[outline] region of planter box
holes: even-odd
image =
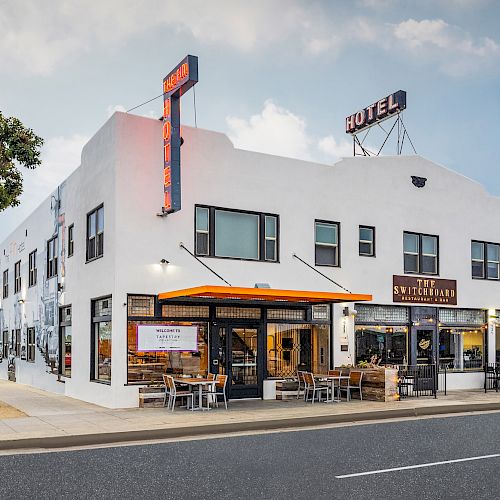
[[[276,381],[276,400],[283,400],[296,399],[298,390],[298,381],[284,381],[278,380],[280,381]],[[301,389],[300,394],[303,394],[303,391]]]
[[[165,388],[163,387],[139,387],[139,408],[160,408],[164,406]]]
[[[363,399],[375,401],[389,402],[399,400],[398,389],[398,370],[393,368],[387,368],[383,367],[377,368],[340,368],[339,366],[338,370],[342,370],[342,375],[347,375],[351,370],[363,372],[363,377],[361,382]],[[355,391],[351,394],[357,397],[358,391]]]

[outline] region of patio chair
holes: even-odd
[[[296,399],[299,399],[301,390],[305,390],[304,374],[305,372],[298,370],[297,371],[297,377],[298,383],[297,394]]]
[[[346,397],[347,401],[351,401],[351,391],[355,390],[359,391],[360,395],[360,400],[362,400],[362,382],[363,372],[357,371],[350,371],[349,375],[349,379],[345,385],[340,386],[340,392],[346,392]]]
[[[210,371],[207,375],[207,379],[211,380],[215,380],[216,376],[214,373],[210,373]]]
[[[329,387],[324,385],[317,384],[312,373],[304,372],[303,374],[305,386],[305,394],[304,398],[307,403],[310,393],[311,395],[311,403],[313,404],[317,394],[318,397],[318,401],[320,401],[322,392],[326,392],[326,399],[328,399],[328,395]]]
[[[224,402],[226,411],[228,409],[226,391],[226,387],[228,376],[226,375],[217,374],[215,378],[215,384],[211,385],[209,389],[202,394],[207,397],[207,407],[209,404],[209,396],[212,397],[215,404],[218,408],[218,398],[223,397]]]
[[[167,408],[173,412],[175,407],[175,402],[177,397],[181,398],[186,397],[186,407],[192,410],[194,409],[193,393],[189,391],[179,391],[172,376],[164,374],[163,379],[165,384],[166,392],[165,390],[164,408],[167,402],[167,395],[168,397],[168,401]]]

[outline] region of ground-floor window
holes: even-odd
[[[4,330],[2,333],[2,356],[5,360],[6,359],[8,358],[9,350],[9,343],[8,330]]]
[[[91,353],[92,357],[92,368],[91,379],[107,383],[111,382],[112,324],[111,320],[112,304],[112,300],[110,296],[92,301],[92,349]]]
[[[72,336],[71,313],[71,306],[65,306],[60,309],[60,321],[59,328],[60,334],[59,345],[61,362],[60,363],[60,374],[66,377],[71,377],[72,355]]]
[[[32,327],[27,329],[27,361],[32,362],[36,361],[35,360],[35,328]]]
[[[396,364],[396,365],[408,363],[408,328],[404,326],[395,326],[367,325],[365,326],[357,326],[355,331],[356,347],[356,364],[363,362],[370,362],[373,356],[377,356],[377,359],[381,359],[380,364],[385,365]]]
[[[16,357],[20,357],[21,353],[21,329],[16,329],[15,332],[15,355]]]
[[[330,327],[326,325],[295,324],[267,323],[267,372],[269,377],[288,377],[295,376],[298,370],[316,373],[327,373],[329,366],[329,347]]]
[[[439,359],[441,368],[446,367],[447,369],[463,371],[464,370],[479,370],[483,368],[485,348],[484,335],[484,330],[481,328],[444,328],[439,330]]]
[[[128,321],[128,383],[139,382],[145,383],[162,381],[162,375],[166,373],[181,376],[187,376],[208,375],[208,322],[176,321],[163,321]],[[191,326],[197,327],[197,348],[190,351],[138,351],[138,343],[137,330],[139,325]]]

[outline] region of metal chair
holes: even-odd
[[[226,411],[228,409],[226,391],[226,386],[228,377],[227,375],[217,374],[215,378],[215,382],[210,389],[204,392],[203,395],[207,397],[207,407],[209,403],[209,397],[212,397],[215,404],[218,409],[218,398],[222,396],[224,401]]]
[[[341,398],[340,385],[340,380],[332,380],[332,400],[338,402],[340,402]],[[342,371],[343,370],[340,369],[336,370],[330,370],[328,371],[328,375],[336,377],[338,377],[342,376]],[[335,393],[337,390],[338,399],[335,399]]]
[[[173,412],[175,407],[175,402],[177,397],[186,397],[186,406],[192,410],[194,409],[193,393],[188,391],[178,391],[175,382],[172,376],[164,374],[163,379],[165,384],[166,392],[165,390],[164,407],[166,406],[167,400],[167,394],[168,396],[168,401],[167,408]],[[190,405],[188,404],[190,399]]]
[[[351,390],[358,390],[360,394],[360,400],[362,400],[362,382],[363,372],[359,371],[350,371],[349,375],[349,379],[346,385],[341,385],[339,390],[346,393],[346,397],[347,401],[351,401]]]
[[[321,399],[321,393],[326,390],[326,399],[328,399],[328,395],[329,387],[327,386],[316,384],[313,374],[308,372],[303,373],[305,385],[305,396],[304,398],[307,403],[309,396],[309,394],[312,393],[311,402],[313,404],[317,394],[318,396],[318,401],[322,400]]]
[[[296,399],[299,399],[300,395],[301,389],[305,391],[304,374],[305,372],[298,370],[297,371],[297,377],[298,383],[297,394]]]

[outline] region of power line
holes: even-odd
[[[131,108],[126,111],[127,113],[136,109],[157,99],[163,96],[163,93],[146,101],[136,106]]]

